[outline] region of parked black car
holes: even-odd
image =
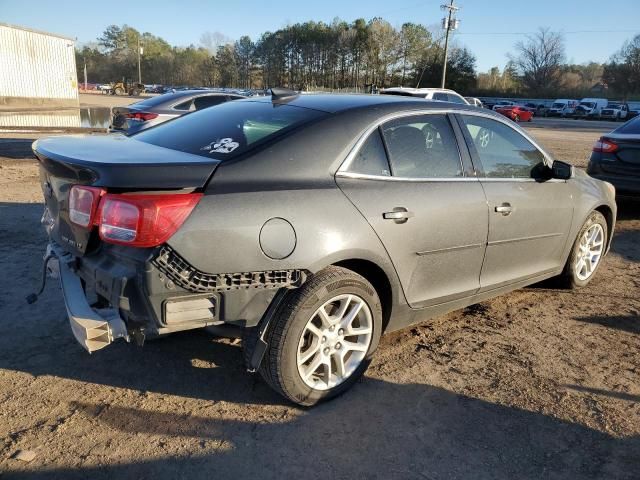
[[[91,352],[121,338],[142,342],[146,338],[184,330],[215,326],[221,334],[242,335],[247,369],[260,372],[269,385],[291,401],[307,406],[335,396],[352,386],[368,367],[381,335],[556,275],[566,287],[582,287],[592,279],[609,247],[615,224],[616,208],[612,187],[552,158],[520,127],[501,115],[466,105],[387,95],[301,95],[276,90],[275,95],[235,101],[200,111],[131,136],[80,136],[43,139],[34,142],[46,204],[42,222],[50,237],[47,258],[51,272],[59,272],[72,331],[82,346]]]
[[[203,109],[233,100],[241,99],[246,97],[236,93],[219,92],[202,89],[195,90],[183,90],[149,98],[125,107],[112,107],[112,118],[111,131],[121,132],[129,135],[191,112]]]
[[[618,195],[640,196],[640,116],[636,116],[611,132],[601,137],[594,145],[586,173],[596,178],[607,181],[615,186]]]

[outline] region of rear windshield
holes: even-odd
[[[630,120],[615,130],[614,131],[615,133],[624,134],[640,134],[640,116],[638,116]]]
[[[323,112],[306,108],[263,101],[237,101],[227,103],[192,113],[131,136],[137,140],[159,146],[221,160],[233,158],[270,139],[328,114]]]

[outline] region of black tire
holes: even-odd
[[[363,277],[350,270],[331,266],[310,277],[300,289],[292,290],[282,302],[266,335],[268,347],[259,370],[262,377],[274,390],[289,400],[299,405],[310,406],[335,397],[343,393],[356,383],[368,367],[379,342],[382,326],[382,312],[380,300],[373,286]],[[355,294],[365,301],[371,312],[373,330],[369,347],[364,358],[351,375],[335,387],[325,390],[311,388],[305,383],[298,372],[297,355],[299,341],[309,320],[319,307],[332,298],[341,294]]]
[[[516,123],[520,122],[520,117],[517,113],[514,118],[514,120]]]
[[[134,96],[137,97],[140,93],[138,89],[133,89],[130,94],[130,96]]]
[[[607,223],[605,217],[598,211],[593,211],[587,218],[584,224],[577,235],[562,273],[558,279],[561,287],[571,289],[580,288],[586,286],[596,274],[602,263],[601,258],[594,270],[588,278],[584,280],[579,279],[576,274],[574,267],[579,251],[579,244],[581,238],[588,228],[597,223],[602,226],[604,233],[605,249],[607,244],[609,235]]]
[[[114,94],[118,96],[124,94],[124,90],[121,88],[119,87],[114,90]]]

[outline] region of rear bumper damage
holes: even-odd
[[[71,269],[70,265],[74,258],[69,253],[63,253],[53,245],[49,245],[47,253],[52,253],[53,257],[49,261],[49,271],[51,276],[59,276],[67,314],[74,337],[89,353],[102,349],[121,337],[129,342],[129,337],[125,323],[120,317],[117,309],[94,309],[89,303],[80,279]]]
[[[95,254],[78,257],[66,251],[52,240],[45,254],[48,276],[60,279],[69,322],[75,339],[90,353],[103,348],[120,338],[142,344],[145,338],[160,336],[179,331],[216,326],[235,329],[253,327],[260,323],[278,292],[300,286],[306,278],[306,271],[292,270],[222,274],[210,274],[197,270],[167,246],[156,249],[139,249],[105,245]]]

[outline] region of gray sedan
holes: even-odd
[[[112,107],[112,118],[111,131],[125,133],[129,135],[180,116],[233,100],[241,99],[247,97],[238,94],[197,89],[199,90],[183,90],[149,98],[125,107]]]
[[[610,246],[616,218],[615,189],[609,185],[550,157],[525,131],[499,114],[469,106],[394,96],[342,95],[301,95],[277,89],[271,97],[234,101],[184,117],[133,136],[67,137],[38,140],[33,147],[40,162],[46,209],[42,221],[50,237],[47,259],[51,272],[59,272],[73,334],[84,348],[93,352],[120,338],[142,342],[147,338],[205,326],[222,335],[242,336],[246,368],[260,373],[269,385],[292,402],[307,406],[334,397],[352,386],[368,367],[381,335],[549,278],[568,288],[583,287],[593,278]]]

